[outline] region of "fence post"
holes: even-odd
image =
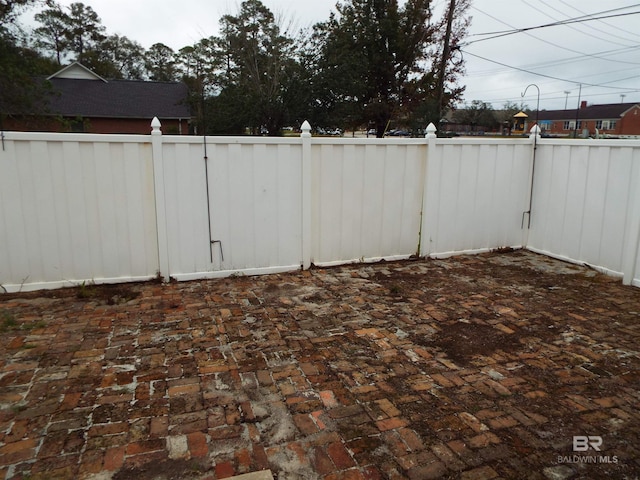
[[[433,123],[431,123],[427,126],[426,131],[425,138],[427,142],[427,153],[425,163],[422,198],[421,224],[420,227],[418,255],[422,257],[426,256],[429,252],[429,239],[425,238],[428,226],[427,221],[428,213],[427,209],[428,205],[427,199],[429,175],[429,164],[430,160],[435,153],[435,144],[437,136],[436,133],[437,129]]]
[[[159,274],[162,278],[164,282],[168,282],[170,279],[166,213],[166,195],[164,181],[164,166],[163,157],[161,124],[158,118],[154,117],[151,123],[152,130],[151,135],[154,189],[155,201],[156,222]]]
[[[301,180],[302,212],[302,233],[301,237],[302,243],[302,266],[304,270],[309,269],[311,265],[311,217],[312,215],[311,208],[311,125],[305,119],[301,127],[302,157]]]

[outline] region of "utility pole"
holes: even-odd
[[[445,34],[442,58],[441,58],[437,92],[438,92],[438,103],[437,108],[438,116],[437,120],[439,124],[442,117],[444,104],[444,88],[446,73],[446,68],[450,55],[450,40],[453,20],[455,9],[455,0],[450,0],[450,2],[447,20],[447,26]]]
[[[580,108],[581,106],[581,94],[582,84],[579,84],[579,91],[577,107],[576,112],[575,126],[574,133],[574,138],[577,138],[578,125]]]

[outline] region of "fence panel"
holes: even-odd
[[[4,247],[0,249],[0,282],[5,289],[13,291],[66,286],[89,280],[105,282],[153,278],[158,269],[151,150],[148,139],[137,137],[8,133],[5,140],[5,150],[0,152],[0,240]]]
[[[418,253],[420,221],[426,148],[424,140],[398,142],[394,141],[314,139],[312,148],[312,260],[315,264],[324,265],[354,261],[406,257]]]
[[[638,229],[637,220],[640,216],[640,198],[637,193],[640,182],[640,151],[636,142],[602,141],[548,141],[539,147],[532,221],[529,243],[531,249],[554,256],[592,265],[613,274],[621,275],[639,271],[636,267],[638,252]]]
[[[207,138],[209,209],[207,209],[207,184],[206,180],[203,137],[193,138],[165,138],[163,144],[170,265],[171,275],[178,279],[199,278],[203,276],[217,276],[240,270],[245,273],[295,268],[301,264],[301,146],[298,140],[241,138]],[[211,239],[218,242],[210,247],[209,226],[209,214],[211,223]]]
[[[531,164],[531,145],[528,139],[499,140],[467,139],[444,140],[439,139],[429,153],[427,172],[425,227],[422,236],[422,253],[426,255],[443,256],[463,252],[477,252],[503,247],[519,247],[525,244],[525,231],[522,227],[523,212],[527,211]]]

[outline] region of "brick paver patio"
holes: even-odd
[[[0,295],[0,479],[217,479],[269,468],[276,479],[492,479],[637,478],[640,473],[640,291],[590,270],[523,251],[435,260],[358,265],[280,275],[182,283],[97,286],[24,294]]]

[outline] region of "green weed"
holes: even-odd
[[[4,332],[16,329],[19,325],[17,321],[11,312],[4,310],[0,312],[0,332]]]
[[[43,320],[33,323],[20,323],[10,311],[4,310],[0,310],[0,333],[20,330],[21,331],[28,331],[39,328],[43,328],[47,325]]]

